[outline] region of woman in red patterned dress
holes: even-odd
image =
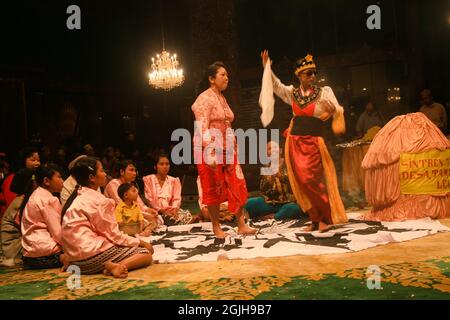
[[[228,86],[229,79],[225,65],[221,62],[215,62],[207,68],[207,77],[209,88],[200,94],[192,106],[196,122],[196,128],[194,136],[194,155],[198,168],[203,196],[203,204],[207,206],[210,214],[214,233],[217,238],[224,238],[226,235],[220,227],[219,216],[220,204],[228,200],[228,209],[235,214],[238,225],[238,233],[246,235],[256,233],[255,229],[251,228],[246,224],[243,209],[247,201],[248,194],[245,179],[241,168],[237,160],[236,143],[231,124],[234,119],[234,115],[222,93]]]

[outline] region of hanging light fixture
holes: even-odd
[[[170,57],[170,53],[166,51],[163,46],[163,51],[159,54],[156,55],[156,59],[152,57],[151,71],[148,76],[149,76],[149,84],[156,89],[160,89],[168,91],[183,84],[185,79],[183,74],[183,70],[178,68],[179,64],[176,53]]]
[[[162,37],[163,49],[161,53],[156,55],[156,59],[152,56],[151,72],[148,74],[149,78],[149,85],[156,89],[168,91],[183,84],[185,79],[183,71],[179,66],[179,62],[175,53],[171,56],[169,52],[165,50],[165,44],[163,23],[163,19],[161,17],[161,25]],[[162,5],[160,1],[161,15],[162,17]]]

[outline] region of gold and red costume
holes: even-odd
[[[323,222],[327,224],[336,224],[348,222],[342,201],[339,194],[335,169],[333,161],[330,156],[322,136],[323,128],[325,121],[333,117],[333,132],[340,133],[345,130],[345,124],[343,118],[343,109],[338,103],[331,88],[313,86],[305,92],[300,88],[295,88],[291,86],[286,86],[271,72],[270,63],[267,62],[264,73],[260,104],[263,109],[261,120],[266,127],[273,116],[273,104],[270,99],[273,92],[286,103],[292,106],[293,117],[286,133],[285,156],[290,184],[297,202],[304,212],[308,213],[313,223]]]

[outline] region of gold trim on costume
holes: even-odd
[[[290,141],[290,133],[292,129],[293,124],[293,120],[291,120],[290,125],[288,131],[285,147],[285,160],[289,179],[292,191],[297,201],[297,203],[302,209],[305,213],[312,209],[311,203],[308,197],[302,192],[300,187],[298,184],[292,169],[289,153],[290,147],[289,149]]]
[[[338,224],[347,223],[348,220],[342,200],[339,193],[335,166],[322,137],[318,137],[318,143],[321,156],[327,190],[331,212],[332,224]],[[302,191],[295,177],[290,160],[290,134],[293,124],[293,120],[291,120],[287,136],[285,148],[285,158],[288,175],[292,191],[296,199],[298,204],[304,212],[308,212],[312,207],[311,201],[309,199]]]
[[[334,164],[332,159],[328,151],[324,141],[322,137],[319,137],[318,140],[319,144],[319,148],[321,155],[325,178],[328,196],[331,209],[331,217],[333,224],[338,224],[347,223],[348,220],[342,200],[339,193],[336,173]]]

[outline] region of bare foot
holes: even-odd
[[[329,225],[325,224],[327,223],[319,222],[319,226],[318,228],[319,232],[325,232],[329,230]]]
[[[126,278],[128,275],[128,271],[126,267],[126,266],[123,265],[118,263],[114,263],[110,261],[109,261],[105,263],[105,269],[108,273],[116,278]],[[104,274],[106,274],[105,271]]]
[[[312,222],[310,226],[303,228],[302,231],[310,232],[318,230],[318,224],[313,222]]]
[[[247,225],[242,226],[244,227],[238,227],[238,234],[245,235],[252,235],[256,234],[257,230],[257,229],[252,228]]]
[[[59,258],[61,263],[62,263],[63,267],[62,265],[61,272],[62,272],[66,271],[70,264],[69,260],[67,256],[68,255],[62,254],[61,254]]]
[[[217,228],[213,228],[213,232],[214,232],[216,238],[218,238],[222,239],[226,237],[228,235],[219,227]]]

